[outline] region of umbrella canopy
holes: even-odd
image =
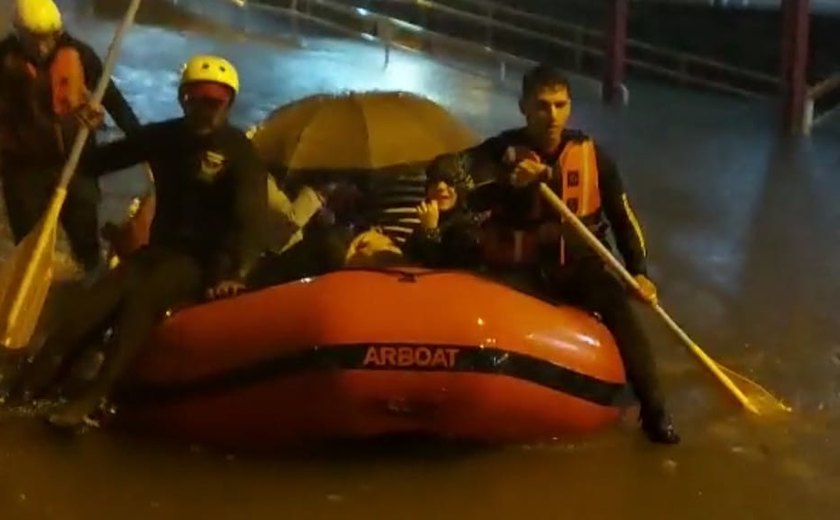
[[[252,140],[259,154],[275,175],[288,184],[329,182],[345,180],[361,189],[363,204],[355,206],[354,213],[364,222],[379,227],[395,241],[402,243],[418,223],[415,208],[425,195],[425,166],[438,155],[459,151],[477,144],[478,136],[445,109],[427,98],[404,92],[362,92],[336,95],[319,94],[290,103],[275,110],[252,131]]]
[[[473,132],[441,106],[426,98],[405,92],[365,92],[334,95],[318,94],[291,103],[277,109],[258,125],[252,139],[263,160],[271,167],[290,173],[310,171],[365,171],[389,169],[402,165],[428,162],[440,154],[458,151],[476,144],[477,138]]]

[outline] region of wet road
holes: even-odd
[[[435,447],[405,451],[355,448],[291,458],[218,453],[100,431],[72,441],[55,436],[34,422],[7,418],[0,423],[0,512],[3,518],[231,518],[463,518],[834,519],[840,498],[840,451],[836,442],[840,419],[840,320],[834,312],[840,302],[840,208],[840,120],[827,120],[810,141],[788,141],[778,138],[772,107],[721,97],[676,91],[652,85],[631,84],[631,105],[622,111],[602,107],[582,88],[575,106],[574,124],[594,134],[616,156],[647,232],[653,277],[659,282],[664,303],[713,357],[761,382],[789,401],[798,412],[787,421],[768,423],[748,417],[733,404],[661,326],[649,320],[673,412],[685,441],[676,449],[648,446],[629,417],[620,427],[586,442],[473,452]],[[418,56],[395,52],[387,69],[377,46],[320,35],[299,45],[287,37],[249,42],[231,31],[211,38],[198,23],[193,33],[178,32],[169,27],[136,27],[128,38],[116,79],[143,120],[155,120],[178,114],[174,95],[177,66],[193,52],[224,53],[239,66],[244,86],[234,119],[245,126],[281,103],[316,92],[349,89],[403,89],[425,94],[447,106],[485,135],[519,123],[513,92],[484,77],[430,62]],[[116,215],[129,196],[146,189],[141,177],[128,173],[107,181],[105,214]],[[80,20],[70,22],[103,51],[113,26]],[[263,18],[255,28],[268,31],[273,24]]]

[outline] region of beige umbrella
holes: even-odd
[[[282,169],[290,173],[306,171],[367,171],[384,169],[407,164],[428,162],[440,154],[458,151],[473,145],[478,141],[476,135],[440,105],[424,97],[404,92],[364,92],[335,95],[314,95],[283,106],[271,113],[256,129],[252,139],[264,161],[272,167]]]
[[[424,166],[439,155],[459,151],[477,144],[478,138],[470,129],[441,106],[424,97],[404,92],[363,92],[334,95],[319,94],[290,103],[277,109],[249,133],[261,157],[278,177],[293,184],[346,180],[360,188],[365,195],[363,207],[357,208],[364,220],[380,226],[395,240],[402,242],[417,224],[415,207],[424,196]]]

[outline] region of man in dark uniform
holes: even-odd
[[[203,295],[215,298],[238,294],[263,249],[267,207],[266,172],[245,134],[227,123],[228,113],[239,87],[236,69],[227,61],[216,56],[196,56],[184,67],[179,94],[185,117],[144,126],[135,134],[92,151],[87,160],[92,171],[108,172],[147,161],[155,173],[156,210],[148,246],[131,255],[91,287],[72,307],[31,363],[25,367],[13,394],[36,397],[55,381],[69,360],[110,326],[115,331],[106,347],[105,361],[98,378],[86,392],[50,418],[55,425],[74,426],[85,420],[99,405],[172,306],[198,299]]]
[[[89,46],[64,32],[60,12],[52,0],[19,0],[14,22],[16,32],[0,42],[0,175],[3,185],[3,195],[14,240],[19,243],[34,227],[45,212],[79,127],[76,115],[102,74],[102,62]],[[89,274],[101,263],[97,207],[100,197],[98,181],[83,170],[71,182],[61,215],[61,221],[68,236],[73,254]],[[119,91],[111,82],[102,103],[116,123],[127,135],[139,129],[139,121]]]
[[[493,272],[528,272],[541,297],[561,299],[599,314],[617,340],[629,379],[641,404],[640,418],[644,432],[654,442],[672,444],[680,441],[666,412],[649,343],[632,311],[627,291],[580,236],[542,200],[538,188],[538,182],[546,182],[597,237],[606,243],[607,231],[612,228],[616,243],[628,269],[642,288],[643,298],[655,300],[656,288],[646,275],[646,253],[644,239],[614,162],[584,134],[566,128],[571,106],[569,84],[562,74],[548,66],[539,66],[524,76],[520,107],[527,123],[524,128],[507,131],[453,157],[435,161],[432,168],[446,166],[450,178],[465,185],[478,184],[471,196],[471,209],[478,212],[490,210],[491,214],[481,233],[482,263]]]

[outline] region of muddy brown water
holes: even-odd
[[[33,420],[0,413],[0,519],[152,518],[469,518],[832,519],[840,502],[840,452],[836,441],[840,418],[840,320],[837,316],[840,242],[840,121],[827,120],[808,142],[779,139],[772,105],[631,83],[631,105],[620,111],[602,107],[585,91],[576,98],[574,123],[595,135],[618,160],[648,237],[652,271],[668,308],[714,357],[766,385],[793,405],[796,413],[778,422],[752,418],[738,408],[659,323],[647,316],[673,413],[684,440],[679,447],[665,448],[646,444],[629,414],[620,425],[591,439],[480,449],[417,442],[346,445],[285,454],[230,453],[122,432],[98,431],[76,438],[60,437]],[[178,114],[174,91],[179,63],[194,52],[223,52],[239,66],[244,85],[234,117],[238,124],[251,124],[282,103],[313,93],[349,89],[403,89],[425,94],[447,106],[485,136],[519,122],[513,91],[483,76],[398,52],[384,69],[381,50],[369,44],[320,35],[302,46],[250,41],[178,27],[137,26],[129,36],[115,77],[142,119],[150,121]],[[125,172],[105,181],[105,218],[118,218],[130,197],[147,188],[137,172]],[[103,51],[114,26],[78,17],[72,26]],[[261,20],[259,30],[266,32],[273,22]]]

